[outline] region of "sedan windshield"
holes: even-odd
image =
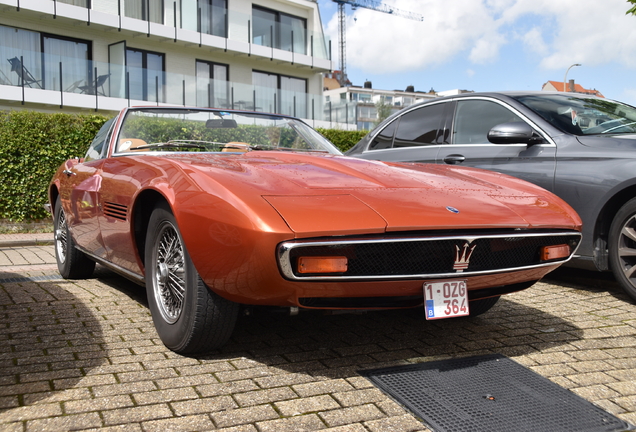
[[[636,108],[622,103],[606,99],[581,95],[564,94],[554,95],[541,95],[519,96],[514,98],[537,113],[554,126],[564,131],[575,135],[620,134],[631,134],[636,133]]]
[[[335,154],[341,154],[338,149],[321,135],[305,123],[295,118],[270,114],[251,113],[205,109],[153,108],[136,108],[128,110],[119,132],[115,153],[150,151],[241,152],[263,150],[311,152],[321,152]]]

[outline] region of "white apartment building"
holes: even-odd
[[[350,86],[325,89],[324,93],[325,97],[324,116],[327,121],[338,123],[355,124],[358,130],[372,130],[378,121],[378,112],[376,104],[380,103],[391,106],[391,114],[403,108],[425,100],[428,100],[439,96],[434,92],[416,92],[412,86],[404,90],[385,90],[373,89],[371,83],[367,81],[363,87]]]
[[[322,74],[332,70],[330,42],[325,39],[316,0],[0,0],[0,109],[28,109],[52,112],[113,112],[127,106],[150,105],[176,105],[244,109],[293,115],[320,123],[324,119]]]

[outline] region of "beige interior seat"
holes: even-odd
[[[139,147],[148,144],[144,140],[132,138],[124,138],[120,140],[119,145],[117,151],[120,152],[135,151],[137,147]]]
[[[230,142],[226,144],[225,144],[222,150],[222,152],[247,152],[249,149],[249,144],[248,144],[244,142]]]

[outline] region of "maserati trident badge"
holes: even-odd
[[[466,242],[460,250],[459,246],[455,245],[456,251],[456,256],[453,268],[455,270],[459,273],[462,272],[468,268],[470,259],[474,250],[477,245],[470,247],[470,243]]]

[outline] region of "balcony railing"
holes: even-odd
[[[331,60],[331,40],[321,32],[295,28],[290,25],[272,22],[270,32],[272,37],[262,38],[255,38],[252,30],[254,21],[251,15],[231,9],[220,8],[209,6],[201,8],[196,0],[118,0],[106,1],[84,0],[49,0],[54,6],[53,13],[61,13],[62,6],[70,5],[90,11],[84,13],[88,22],[95,21],[97,17],[91,17],[91,12],[113,15],[119,18],[117,23],[111,24],[120,28],[127,26],[125,20],[135,20],[144,22],[145,30],[150,34],[152,24],[159,24],[174,28],[174,38],[179,39],[178,31],[183,30],[200,33],[200,41],[204,42],[201,35],[211,35],[238,42],[268,47],[325,60]],[[25,8],[29,7],[28,2],[18,0],[18,4]],[[83,14],[71,14],[78,17]]]
[[[204,79],[191,75],[172,73],[143,68],[138,68],[117,64],[92,61],[12,48],[0,44],[0,85],[21,87],[23,102],[25,91],[30,92],[34,89],[60,93],[60,105],[69,104],[74,95],[83,95],[94,98],[96,110],[99,102],[103,105],[104,97],[127,101],[128,106],[141,102],[157,104],[242,109],[285,114],[311,120],[332,121],[344,122],[346,116],[337,115],[325,108],[322,95],[212,79]],[[355,115],[349,118],[349,123],[355,123]]]

